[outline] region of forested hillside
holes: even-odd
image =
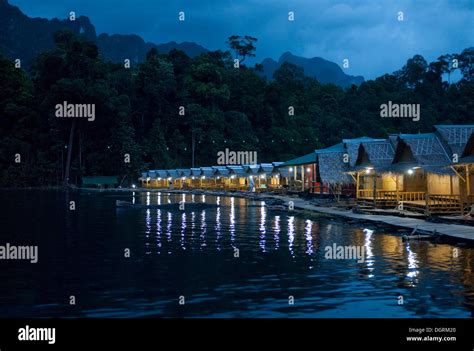
[[[225,149],[258,151],[258,162],[283,161],[338,142],[343,138],[362,136],[385,137],[390,133],[432,131],[435,124],[459,124],[474,123],[474,48],[469,48],[460,53],[441,56],[437,61],[429,63],[421,56],[410,58],[400,70],[346,89],[330,84],[320,84],[315,79],[304,76],[302,68],[288,63],[282,64],[274,73],[273,80],[261,78],[261,66],[236,68],[231,52],[207,52],[192,58],[177,49],[163,55],[155,49],[149,50],[145,62],[129,67],[102,61],[96,45],[65,31],[55,34],[56,49],[40,54],[29,73],[15,67],[15,62],[2,56],[0,60],[0,186],[60,185],[66,171],[69,150],[71,165],[70,183],[76,183],[83,175],[120,175],[135,180],[140,170],[154,168],[191,167],[194,142],[196,167],[216,164],[217,152]],[[404,118],[380,118],[380,105],[389,102],[405,104],[420,103],[421,119],[417,122]],[[95,104],[95,120],[55,117],[55,104],[70,103]],[[450,75],[463,76],[450,85]],[[124,154],[130,154],[130,163],[124,162]]]

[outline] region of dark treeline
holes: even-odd
[[[323,85],[304,75],[302,69],[291,64],[283,64],[275,73],[272,81],[260,77],[258,64],[252,68],[242,65],[236,69],[231,52],[215,51],[191,58],[181,51],[174,50],[165,55],[151,49],[144,63],[128,69],[123,65],[102,61],[96,45],[66,32],[58,32],[55,36],[56,48],[39,56],[30,72],[16,68],[12,60],[0,56],[0,186],[30,186],[62,184],[70,168],[69,183],[76,184],[86,175],[119,175],[127,183],[137,178],[139,170],[191,167],[194,147],[194,165],[201,166],[216,164],[218,151],[229,149],[235,151],[246,150],[258,152],[258,162],[283,161],[338,142],[342,139],[360,136],[385,137],[390,133],[406,132],[411,133],[432,131],[435,124],[459,124],[474,123],[474,48],[469,48],[458,54],[446,55],[429,64],[419,55],[412,58],[398,71],[344,90],[336,85]],[[389,102],[405,104],[420,103],[421,119],[417,122],[404,118],[380,118],[380,105]],[[55,105],[64,103],[95,104],[96,116],[94,122],[83,118],[55,118]],[[457,75],[456,83],[450,84],[450,76]],[[130,163],[125,162],[125,154],[130,155]],[[294,107],[294,115],[288,112]]]

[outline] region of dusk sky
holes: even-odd
[[[11,4],[17,5],[29,17],[66,18],[70,10],[74,10],[76,14],[89,16],[98,33],[121,34],[138,34],[148,41],[157,43],[193,41],[211,50],[226,48],[225,41],[231,34],[250,35],[258,38],[256,63],[267,57],[277,60],[283,52],[289,51],[296,55],[307,57],[319,56],[342,65],[343,59],[348,58],[351,66],[344,72],[355,75],[362,75],[368,79],[392,72],[402,67],[408,58],[421,53],[429,62],[446,53],[455,53],[473,45],[474,31],[474,0],[460,1],[382,1],[378,0],[362,1],[301,0],[287,1],[252,0],[198,0],[177,1],[145,0],[126,1],[116,0],[10,0]],[[178,11],[185,11],[186,22],[178,22]],[[293,22],[288,21],[288,11],[292,11],[296,14]],[[403,11],[404,21],[397,21],[398,11]]]

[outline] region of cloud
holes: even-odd
[[[277,60],[282,53],[287,51],[307,57],[318,56],[341,64],[344,58],[350,59],[350,68],[345,72],[372,78],[394,71],[402,67],[406,60],[416,54],[422,54],[428,61],[446,53],[459,52],[465,48],[473,45],[474,31],[474,4],[471,0],[463,1],[390,1],[375,0],[355,1],[314,0],[273,1],[267,0],[199,0],[158,1],[140,0],[131,1],[107,0],[43,0],[39,3],[28,0],[9,0],[29,15],[48,18],[57,17],[65,18],[70,10],[75,10],[78,14],[90,17],[98,32],[129,34],[134,33],[142,36],[145,40],[159,43],[171,41],[194,41],[210,49],[224,49],[227,37],[233,34],[248,34],[258,38],[256,63],[269,56]],[[185,23],[178,21],[178,14],[181,10],[187,14]],[[288,11],[295,11],[295,22],[288,22]],[[398,11],[403,11],[404,22],[397,21]]]

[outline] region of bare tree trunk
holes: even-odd
[[[193,129],[192,134],[192,166],[194,169],[194,162],[195,146],[195,134]]]
[[[76,120],[73,120],[70,131],[68,146],[68,150],[66,166],[65,173],[64,181],[64,185],[66,188],[69,184],[70,167],[71,163],[72,150],[74,133],[76,122]]]

